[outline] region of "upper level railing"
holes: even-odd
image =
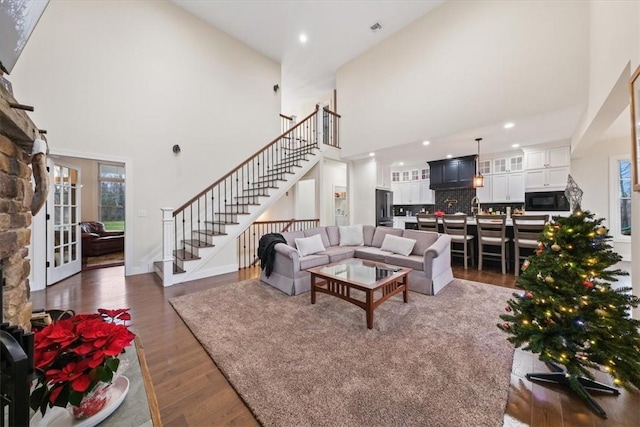
[[[323,108],[323,144],[335,147],[336,148],[340,148],[339,141],[339,120],[341,117],[338,113],[333,112],[326,108]]]
[[[319,219],[309,219],[299,220],[291,219],[289,220],[257,221],[252,224],[241,234],[237,237],[238,259],[238,264],[239,268],[247,268],[256,265],[259,260],[257,253],[260,238],[266,234],[271,233],[281,233],[291,231],[298,231],[316,227],[319,225]]]

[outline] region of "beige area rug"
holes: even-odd
[[[407,305],[400,294],[380,305],[374,312],[374,329],[367,330],[364,310],[332,296],[317,293],[317,303],[311,306],[309,293],[290,297],[257,280],[250,280],[171,299],[171,304],[263,425],[272,426],[501,426],[509,389],[513,350],[505,334],[495,326],[513,290],[457,279],[435,297],[411,292]]]

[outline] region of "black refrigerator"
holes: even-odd
[[[376,189],[376,226],[382,226],[393,227],[393,192],[386,190]]]

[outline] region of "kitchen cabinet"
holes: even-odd
[[[525,173],[525,191],[537,191],[541,190],[548,191],[562,190],[566,187],[568,175],[570,171],[569,167],[561,167],[557,168],[551,168],[528,170]]]
[[[570,166],[570,146],[561,146],[559,147],[537,149],[529,149],[525,150],[524,161],[524,166],[525,170],[560,167],[566,167]]]
[[[416,182],[396,183],[392,184],[391,188],[393,192],[393,201],[394,205],[426,204],[432,204],[434,199],[433,191],[429,189],[429,181],[414,181]]]
[[[524,202],[524,184],[525,180],[523,172],[515,172],[511,173],[495,174],[491,177],[491,202],[496,203],[509,203],[516,202],[520,203]]]
[[[461,188],[471,188],[472,184],[472,180],[475,174],[475,155],[452,159],[442,160],[428,162],[430,167],[430,189]]]
[[[493,177],[489,175],[484,176],[484,183],[483,187],[476,188],[476,196],[480,201],[481,204],[486,203],[492,203],[492,185]]]
[[[555,147],[538,149],[526,150],[524,158],[525,170],[525,191],[556,190],[561,190],[565,188],[568,175],[570,171],[570,146]]]
[[[523,171],[524,170],[523,163],[523,155],[516,155],[518,156],[505,157],[497,158],[493,159],[493,166],[492,173],[495,174],[507,173]]]

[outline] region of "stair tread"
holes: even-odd
[[[181,274],[186,272],[175,263],[173,263],[173,273],[176,274]],[[155,261],[153,265],[161,271],[164,271],[164,263],[161,261]]]
[[[234,196],[235,199],[243,199],[255,197],[270,197],[270,195],[266,194],[254,194],[256,195],[240,196]]]
[[[226,207],[236,207],[243,206],[241,207],[248,206],[258,206],[261,204],[259,203],[243,203],[239,204],[225,204]],[[245,212],[237,212],[240,213],[247,213]],[[236,212],[230,212],[233,214]]]
[[[186,239],[188,240],[183,240],[184,243],[191,246],[196,247],[213,247],[216,245],[208,243],[204,241],[195,239]]]
[[[224,236],[228,234],[226,233],[225,233],[213,230],[194,230],[191,232],[196,233],[203,234],[209,236]]]
[[[216,224],[221,225],[235,225],[239,224],[238,222],[234,222],[218,221],[205,221],[206,223],[216,225]]]
[[[174,256],[178,259],[185,260],[194,260],[201,259],[200,257],[194,254],[184,250],[180,249],[181,250],[174,250],[173,252]]]

